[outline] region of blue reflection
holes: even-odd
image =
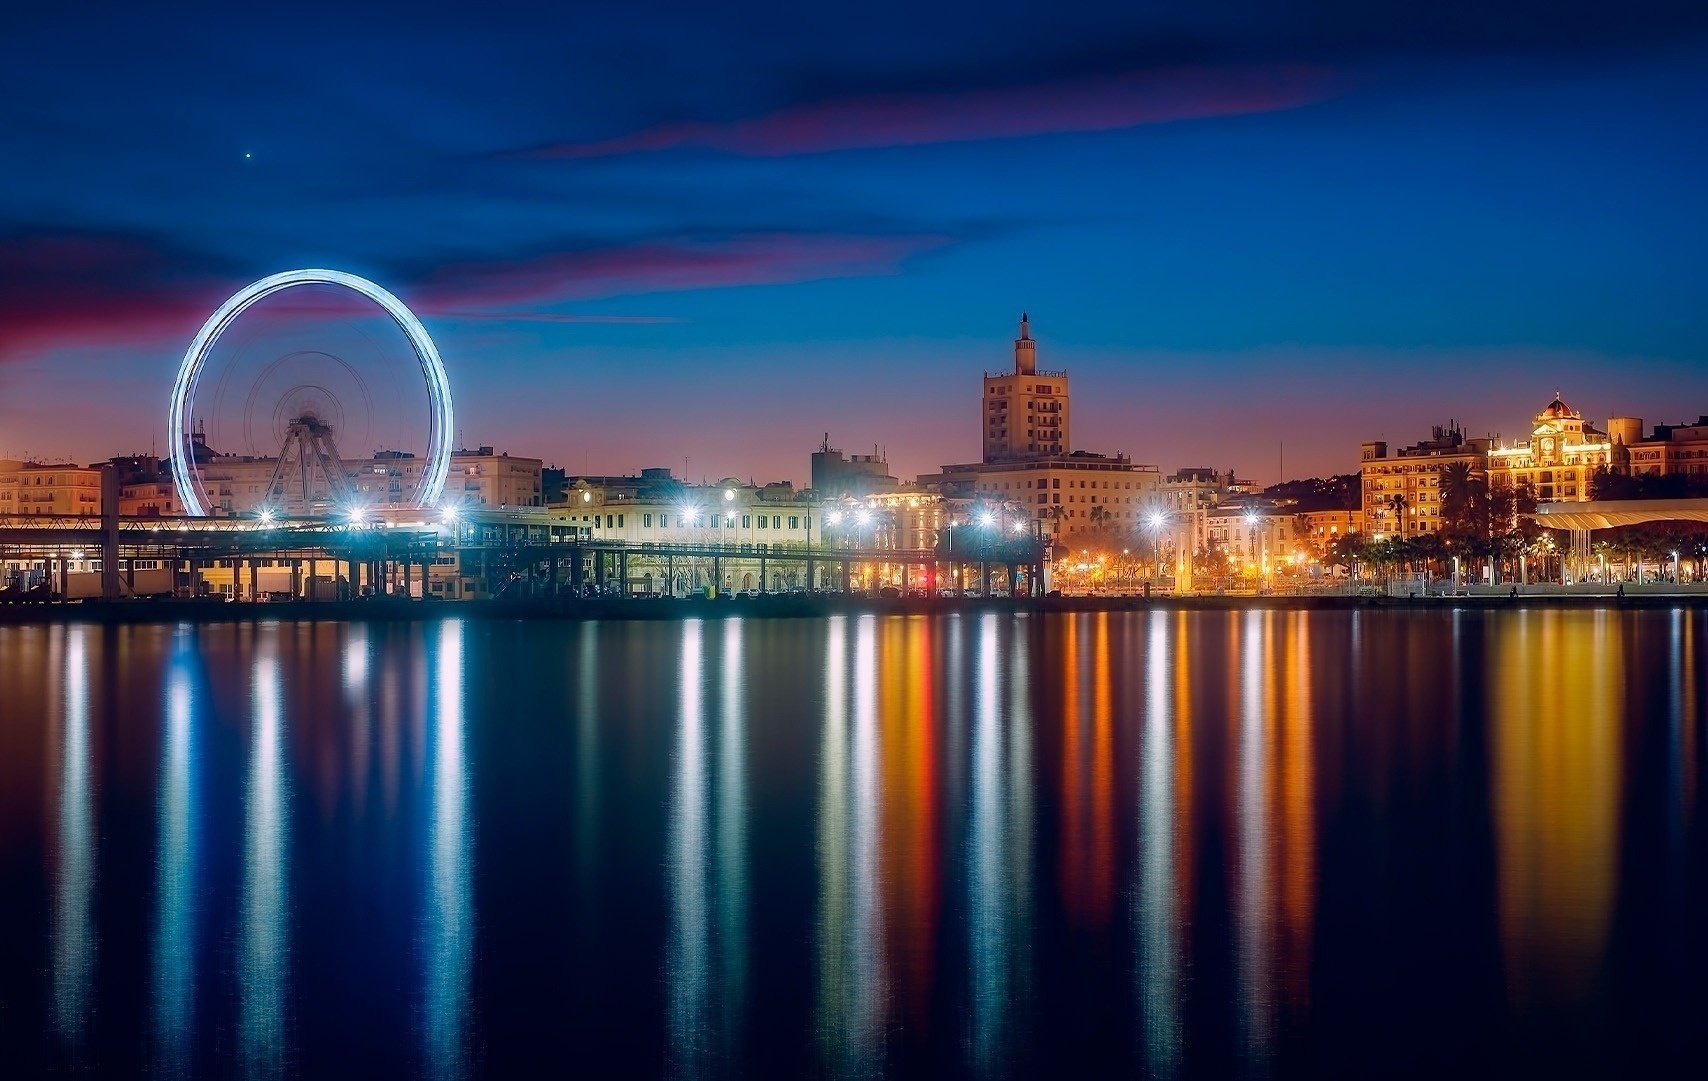
[[[57,629],[63,640],[62,686],[63,695],[58,746],[59,762],[59,796],[56,842],[56,871],[51,931],[52,961],[53,1025],[57,1035],[72,1047],[81,1044],[89,1010],[97,941],[92,909],[96,870],[94,799],[91,765],[88,640],[92,632],[90,626],[79,624]]]
[[[456,1078],[469,1074],[467,1014],[475,932],[472,860],[473,838],[469,820],[469,790],[465,738],[463,621],[449,620],[440,625],[436,653],[433,699],[434,715],[425,925],[426,988],[424,1017],[425,1063],[429,1077]]]
[[[848,672],[846,618],[834,616],[829,626],[819,827],[820,891],[818,1032],[831,1074],[839,1076],[867,1076],[876,1073],[883,1051],[883,1026],[887,987],[882,946],[883,922],[878,875],[879,839],[879,737],[877,707],[876,619],[869,615],[858,618],[852,680]],[[851,727],[847,703],[853,702]]]
[[[155,936],[153,943],[153,1013],[158,1071],[171,1075],[188,1074],[192,1054],[197,905],[196,882],[201,828],[197,814],[199,779],[195,697],[199,681],[196,634],[189,625],[178,626],[166,675],[165,720],[157,814],[158,842],[156,860]]]
[[[679,711],[674,783],[671,792],[670,827],[667,858],[671,902],[666,967],[669,990],[669,1029],[672,1057],[680,1075],[694,1078],[709,1072],[709,1049],[706,1044],[710,949],[706,867],[707,789],[702,698],[702,621],[695,619],[683,624],[682,669],[679,678]]]
[[[277,624],[263,626],[252,673],[250,762],[245,797],[245,840],[238,939],[239,1025],[240,1052],[245,1072],[256,1077],[283,1074],[289,958],[287,819],[290,793],[284,767],[282,684],[279,669]]]

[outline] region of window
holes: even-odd
[[[741,521],[742,528],[750,528],[751,516],[744,514]],[[761,523],[763,524],[763,519],[761,519]]]
[[[767,516],[761,514],[758,518],[758,528],[763,529],[767,527]],[[744,515],[744,527],[746,524],[747,518]]]
[[[648,513],[643,515],[643,528],[652,528],[652,514]]]
[[[789,518],[789,529],[794,530],[799,528],[799,516],[790,515]]]

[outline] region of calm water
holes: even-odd
[[[1708,839],[1700,787],[1708,633],[1704,612],[1534,611],[1487,613],[1216,612],[699,622],[0,627],[0,1057],[5,1073],[312,1076],[781,1075],[1001,1076],[1608,1073],[1708,1051]]]

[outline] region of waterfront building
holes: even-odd
[[[1587,501],[1591,494],[1591,481],[1597,470],[1614,466],[1613,441],[1607,433],[1586,422],[1580,412],[1569,407],[1558,395],[1534,417],[1530,438],[1509,446],[1492,447],[1488,452],[1488,477],[1491,489],[1501,487],[1528,487],[1538,502]]]
[[[1023,314],[1019,338],[1015,339],[1013,372],[984,375],[981,414],[984,454],[981,462],[945,465],[938,473],[918,477],[918,487],[951,500],[974,501],[1002,508],[1002,514],[1037,524],[1033,528],[1057,542],[1095,531],[1132,532],[1139,528],[1147,511],[1153,510],[1161,472],[1154,466],[1136,464],[1125,454],[1107,455],[1072,449],[1069,440],[1069,386],[1066,372],[1039,371],[1028,319]]]
[[[1265,500],[1246,498],[1204,511],[1205,535],[1204,549],[1210,552],[1220,551],[1225,554],[1231,571],[1238,576],[1267,575],[1283,566],[1301,564],[1306,556],[1303,545],[1302,516],[1288,507],[1279,507]]]
[[[1220,472],[1208,467],[1184,467],[1161,479],[1156,501],[1164,516],[1161,526],[1168,546],[1176,555],[1176,573],[1182,573],[1181,563],[1194,552],[1205,548],[1208,542],[1207,513],[1217,507],[1243,497],[1256,495],[1261,489],[1255,482],[1238,479],[1232,470]]]
[[[1067,371],[1039,371],[1036,362],[1036,344],[1029,334],[1029,318],[1023,313],[1018,337],[1014,343],[1014,363],[1012,372],[984,373],[982,418],[983,462],[988,463],[1031,457],[1059,456],[1070,449],[1069,377]]]
[[[1346,534],[1363,532],[1363,512],[1358,509],[1343,509],[1338,508],[1304,511],[1298,512],[1300,536],[1310,543],[1316,554],[1321,555],[1329,544]]]
[[[897,491],[902,485],[889,471],[888,463],[876,447],[870,455],[847,455],[841,450],[830,447],[828,432],[821,446],[811,455],[810,486],[821,498],[858,498]]]
[[[1693,424],[1657,424],[1647,438],[1643,437],[1643,420],[1639,418],[1611,418],[1608,423],[1609,440],[1613,443],[1616,465],[1633,476],[1652,475],[1665,476],[1682,474],[1696,481],[1708,481],[1708,416],[1701,416]]]
[[[101,469],[97,466],[86,467],[69,464],[52,464],[10,459],[0,460],[0,517],[17,516],[65,516],[98,515],[101,510]]]
[[[309,471],[309,506],[304,507],[300,474],[282,477],[282,491],[267,492],[279,463],[278,457],[216,454],[207,448],[198,435],[191,440],[202,482],[219,516],[252,514],[269,507],[283,514],[294,515],[342,510],[331,506],[332,494],[318,470]],[[542,459],[515,457],[488,446],[453,451],[441,501],[445,504],[486,507],[542,507]],[[340,463],[356,499],[365,506],[399,505],[411,501],[419,488],[427,462],[406,451],[384,451],[368,459],[343,459]],[[147,499],[151,483],[145,481],[133,493],[133,499]]]
[[[1490,469],[1489,439],[1467,437],[1457,424],[1433,427],[1431,438],[1391,452],[1386,441],[1370,441],[1362,444],[1360,472],[1362,526],[1378,540],[1386,536],[1416,536],[1441,530],[1441,476],[1450,465],[1463,464],[1474,479],[1488,477]]]

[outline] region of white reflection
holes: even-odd
[[[1238,864],[1235,927],[1240,1026],[1247,1064],[1260,1072],[1266,1065],[1273,1029],[1273,990],[1270,979],[1273,945],[1265,904],[1271,892],[1269,848],[1267,745],[1268,723],[1262,686],[1267,662],[1264,612],[1253,610],[1245,613],[1240,653],[1241,678],[1237,808]]]
[[[367,627],[362,624],[350,624],[347,629],[342,655],[342,672],[350,751],[349,766],[353,804],[358,817],[363,814],[370,775],[370,752],[372,744],[372,721],[371,704],[373,697],[369,685],[369,668],[370,646]]]
[[[450,619],[441,625],[437,646],[429,842],[428,893],[425,924],[426,949],[425,1062],[429,1077],[456,1078],[468,1074],[467,1015],[475,931],[473,886],[471,877],[473,840],[468,818],[468,784],[465,738],[463,621]]]
[[[199,836],[195,734],[194,685],[195,634],[187,625],[177,629],[167,676],[166,709],[157,822],[155,935],[153,949],[155,1038],[159,1071],[172,1075],[188,1073],[194,1012],[194,981],[196,906],[195,882]]]
[[[846,619],[833,617],[829,629],[819,847],[821,881],[819,1033],[833,1076],[867,1076],[876,1074],[881,1064],[886,996],[878,867],[879,734],[876,701],[876,620],[870,615],[859,617],[855,639],[854,674],[850,685],[846,662]],[[853,700],[853,726],[849,731],[846,702]]]
[[[1170,1077],[1178,1071],[1182,1042],[1182,1022],[1178,1007],[1181,967],[1180,921],[1177,908],[1174,766],[1176,759],[1172,706],[1169,614],[1159,610],[1150,615],[1145,680],[1146,704],[1140,750],[1142,779],[1139,807],[1140,881],[1136,898],[1139,947],[1139,997],[1147,1068],[1153,1076]]]
[[[667,859],[671,901],[666,967],[669,990],[669,1029],[673,1062],[681,1076],[696,1077],[707,1074],[710,1062],[706,1038],[709,973],[709,928],[706,861],[707,789],[702,700],[702,621],[689,619],[683,626],[675,775],[671,791],[670,829]]]
[[[997,618],[995,612],[982,615],[978,632],[971,774],[971,817],[968,841],[968,880],[969,960],[971,971],[971,1056],[975,1075],[1001,1076],[1011,1041],[1010,1008],[1017,998],[1018,964],[1014,924],[1025,899],[1014,876],[1019,868],[1010,862],[1016,824],[1002,768],[1003,756]]]
[[[279,670],[277,625],[267,625],[262,631],[253,668],[250,761],[245,797],[245,842],[238,941],[239,1023],[240,1052],[246,1073],[255,1076],[283,1074],[286,999],[289,958],[287,821],[290,794],[284,770],[282,683]]]
[[[724,621],[722,676],[721,728],[717,780],[717,905],[721,982],[719,998],[724,1053],[732,1053],[738,1044],[746,991],[747,929],[746,803],[745,688],[743,661],[744,622],[736,618]]]
[[[64,628],[63,709],[59,751],[59,798],[56,845],[57,862],[51,937],[52,955],[53,1026],[59,1038],[73,1045],[81,1043],[87,1018],[97,943],[92,908],[96,869],[94,803],[89,726],[90,720],[87,641],[92,629],[80,624]]]

